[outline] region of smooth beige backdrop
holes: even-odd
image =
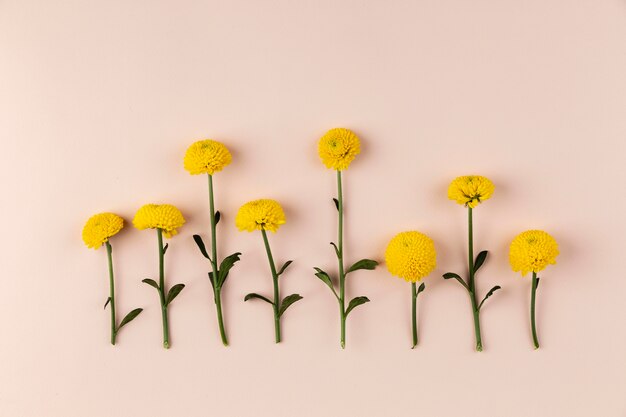
[[[0,417],[220,416],[475,416],[626,417],[625,244],[626,4],[623,0],[213,1],[0,1],[0,11],[1,269]],[[329,127],[351,127],[362,138],[362,152],[345,175],[347,261],[370,257],[382,260],[386,243],[397,232],[416,228],[434,238],[440,258],[420,300],[420,346],[410,350],[410,286],[381,268],[349,276],[348,296],[368,295],[372,302],[354,311],[349,320],[347,350],[340,350],[337,306],[330,292],[313,274],[312,266],[336,270],[330,242],[336,234],[335,177],[317,158],[316,141]],[[108,294],[105,250],[87,250],[79,237],[85,220],[96,211],[115,211],[131,221],[136,209],[149,201],[177,204],[189,221],[171,242],[166,261],[168,283],[184,282],[187,286],[170,309],[173,349],[162,350],[157,294],[140,280],[157,274],[156,233],[127,227],[114,241],[119,315],[141,305],[146,311],[120,333],[118,346],[108,345],[109,313],[101,308]],[[206,264],[191,239],[193,233],[208,234],[206,178],[188,176],[181,163],[187,145],[201,138],[216,138],[232,148],[233,164],[215,177],[217,207],[224,213],[219,227],[220,253],[244,252],[225,286],[225,315],[232,347],[225,349],[219,341]],[[467,295],[457,283],[442,280],[442,272],[464,272],[466,256],[466,210],[445,198],[447,185],[454,176],[473,173],[486,175],[496,183],[496,194],[475,211],[476,247],[491,253],[476,282],[482,294],[495,284],[504,286],[482,310],[485,352],[474,353],[471,312]],[[270,239],[278,262],[295,259],[282,282],[284,295],[296,291],[305,297],[283,316],[284,343],[274,345],[271,313],[266,303],[241,301],[247,292],[270,293],[270,277],[260,235],[237,232],[233,219],[240,204],[259,197],[275,198],[284,205],[289,221]],[[542,349],[532,350],[528,315],[529,281],[511,272],[507,260],[509,240],[528,227],[551,232],[561,244],[559,263],[543,272],[537,309]]]

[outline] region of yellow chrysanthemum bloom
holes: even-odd
[[[268,230],[274,232],[276,232],[280,226],[286,222],[286,218],[283,209],[277,201],[269,199],[259,199],[247,203],[240,207],[235,220],[236,225],[240,231]]]
[[[397,234],[389,243],[386,250],[385,257],[387,268],[392,275],[397,276],[411,282],[419,281],[424,277],[431,273],[436,267],[436,252],[433,240],[426,235],[416,231],[408,231]]]
[[[133,220],[133,223],[136,228],[140,230],[149,229],[161,229],[165,237],[169,238],[177,234],[180,227],[185,223],[185,219],[179,209],[172,205],[166,204],[159,205],[153,204],[148,204],[141,207],[137,212]]]
[[[195,175],[206,173],[212,175],[216,172],[220,171],[232,161],[232,156],[226,146],[219,142],[212,140],[202,140],[194,143],[187,149],[184,159],[184,167],[190,174]]]
[[[318,146],[318,151],[321,158],[326,167],[334,169],[339,171],[347,169],[350,164],[353,160],[360,152],[360,141],[356,134],[349,130],[344,128],[335,128],[328,131],[320,140]]]
[[[448,189],[448,198],[455,201],[459,204],[464,205],[467,207],[474,208],[481,202],[490,198],[495,190],[495,186],[488,178],[481,176],[461,176],[453,180]]]
[[[549,264],[556,264],[556,258],[559,254],[558,245],[555,239],[549,234],[540,230],[530,230],[522,233],[515,237],[510,246],[509,261],[514,272],[521,272],[522,276],[526,275],[529,272],[538,272],[542,270]]]
[[[108,212],[94,215],[87,220],[82,232],[82,237],[84,242],[88,248],[98,249],[113,236],[117,234],[124,226],[124,222],[123,218],[113,213],[109,213]]]

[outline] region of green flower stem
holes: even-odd
[[[105,242],[108,258],[109,279],[110,283],[110,300],[111,322],[111,344],[115,346],[117,333],[116,324],[115,296],[113,264],[112,257],[112,248],[109,241]]]
[[[538,281],[537,273],[533,272],[532,278],[531,301],[530,313],[531,317],[531,324],[533,340],[535,349],[539,349],[539,343],[536,329],[535,310],[536,293]]]
[[[412,348],[416,347],[418,343],[417,324],[417,310],[416,306],[417,302],[417,296],[418,296],[416,283],[412,281],[411,285],[412,295],[412,334],[413,344]]]
[[[477,303],[475,284],[474,258],[473,243],[473,223],[472,208],[468,206],[468,244],[469,248],[468,252],[469,280],[468,284],[470,297],[472,306],[476,343],[476,351],[483,351],[480,326],[478,302]]]
[[[345,298],[345,276],[343,258],[343,203],[342,180],[341,170],[337,170],[338,203],[338,254],[339,280],[340,293],[339,296],[339,302],[341,326],[341,335],[340,341],[342,349],[345,348],[346,321]]]
[[[164,263],[164,256],[165,252],[164,250],[162,229],[157,228],[158,245],[159,255],[159,289],[158,291],[160,299],[162,317],[163,337],[163,345],[165,349],[169,349],[170,345],[169,338],[169,333],[168,314],[165,296],[165,286]]]
[[[221,286],[218,282],[217,247],[216,238],[216,222],[214,202],[214,196],[212,175],[208,174],[209,199],[210,211],[211,236],[212,255],[211,262],[213,274],[214,288],[214,295],[217,312],[218,323],[221,339],[224,346],[228,346],[228,342],[224,325],[221,301]]]
[[[280,299],[278,281],[278,276],[275,265],[271,250],[265,229],[261,229],[262,234],[265,247],[268,258],[273,280],[273,287],[274,291],[273,302],[274,319],[275,327],[275,342],[278,343],[281,341],[280,316],[279,317]]]

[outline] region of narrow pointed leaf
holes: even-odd
[[[448,279],[454,279],[458,281],[464,287],[469,291],[469,287],[468,286],[465,282],[458,274],[450,272],[443,274],[443,278],[447,280]]]
[[[268,303],[273,305],[274,304],[272,301],[265,297],[259,294],[255,293],[249,293],[244,297],[244,301],[247,301],[254,298],[262,300]]]
[[[292,260],[288,260],[290,261],[285,262],[279,270],[277,274],[279,277],[282,274],[293,261]]]
[[[107,306],[110,302],[111,301],[111,297],[108,297],[104,305],[103,309],[106,309]]]
[[[302,299],[303,297],[298,294],[292,294],[290,295],[285,297],[281,303],[280,306],[278,316],[282,316],[289,306]]]
[[[219,222],[221,218],[221,213],[218,211],[216,211],[215,214],[215,224],[217,225]]]
[[[210,281],[213,288],[215,288],[215,284],[213,276],[213,273],[212,272],[208,272],[208,276]]]
[[[537,277],[536,284],[536,290],[538,288],[540,279],[541,278]]]
[[[241,252],[237,252],[224,258],[220,265],[218,273],[217,287],[221,287],[225,281],[231,268],[233,267],[236,262],[240,260]]]
[[[368,297],[362,296],[358,296],[360,297],[356,297],[350,301],[345,313],[346,317],[352,310],[358,306],[366,303],[370,301]]]
[[[167,242],[163,248],[163,253],[164,255],[167,251],[169,246],[169,242],[168,244]]]
[[[338,199],[334,198],[333,199],[333,200],[337,210],[339,210],[339,203]]]
[[[502,288],[498,285],[496,286],[494,286],[485,296],[481,302],[478,307],[478,310],[480,310],[484,302],[490,297],[494,294],[494,292]]]
[[[211,261],[211,259],[208,254],[204,243],[200,235],[194,234],[193,237],[194,240],[203,256]]]
[[[146,278],[148,279],[143,279],[142,282],[147,284],[153,287],[158,290],[160,290],[159,285],[152,279],[150,279]]]
[[[420,283],[422,284],[418,287],[417,294],[418,294],[424,291],[425,289],[425,283]]]
[[[334,248],[336,255],[339,259],[340,256],[340,253],[338,248],[336,244],[334,242],[330,242],[330,246],[331,244]]]
[[[143,310],[142,308],[137,308],[128,313],[123,319],[120,324],[117,330],[121,329],[122,327],[130,322],[136,318]]]
[[[316,272],[315,275],[330,288],[337,299],[339,299],[339,298],[334,288],[334,286],[330,277],[327,273],[319,268],[315,267],[314,268]]]
[[[363,269],[366,270],[374,270],[378,264],[378,262],[373,260],[367,259],[362,259],[356,262],[347,269],[345,273],[347,274],[354,271]]]
[[[166,301],[166,305],[169,305],[179,294],[184,288],[186,286],[183,284],[176,284],[169,290]]]
[[[484,250],[486,251],[481,251],[477,256],[474,263],[474,272],[478,271],[481,266],[482,266],[486,259],[488,254],[488,251]]]

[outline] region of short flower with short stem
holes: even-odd
[[[89,218],[83,229],[82,235],[84,243],[90,248],[97,249],[104,245],[107,250],[109,281],[109,296],[104,305],[105,310],[108,304],[109,305],[111,317],[110,322],[110,343],[115,346],[117,335],[121,328],[136,318],[143,310],[142,308],[136,308],[129,312],[117,326],[116,309],[115,284],[112,253],[112,246],[110,242],[110,238],[117,234],[124,226],[124,222],[123,218],[113,213],[98,213]]]
[[[272,306],[274,320],[275,338],[275,342],[278,343],[282,341],[280,319],[288,308],[303,297],[297,293],[286,296],[281,301],[279,279],[288,267],[294,261],[290,260],[284,263],[280,269],[277,269],[270,246],[267,231],[276,232],[287,221],[283,210],[281,206],[277,201],[269,199],[259,199],[244,204],[238,211],[235,222],[239,230],[248,232],[261,231],[261,233],[271,273],[273,286],[273,296],[271,299],[257,293],[250,293],[245,296],[244,301],[254,299],[258,299],[268,303]]]

